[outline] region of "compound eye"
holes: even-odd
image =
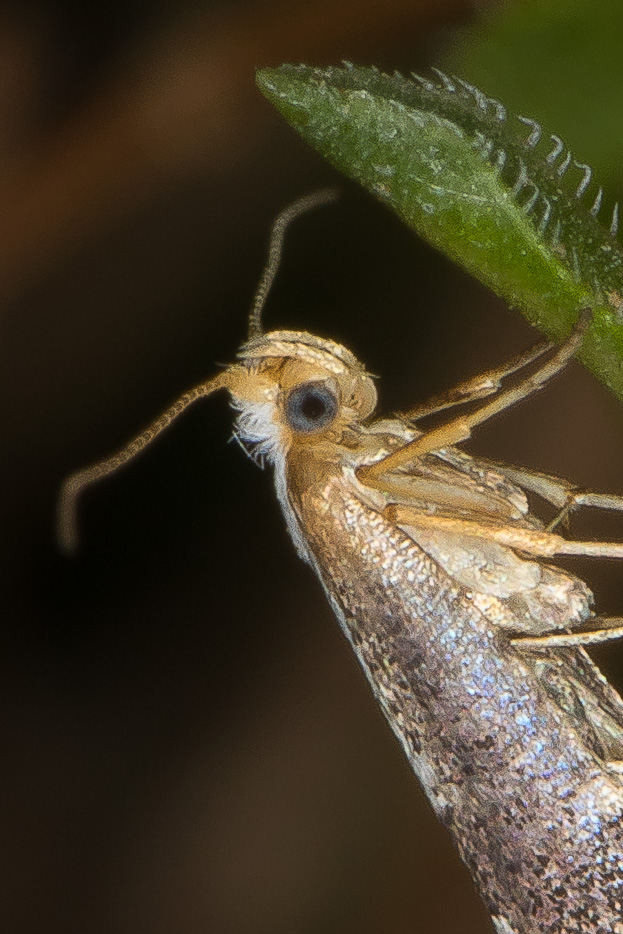
[[[332,423],[338,413],[338,401],[335,394],[322,382],[308,382],[297,387],[290,392],[287,398],[285,406],[285,413],[289,426],[295,431],[308,434],[322,431]]]

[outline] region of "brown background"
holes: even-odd
[[[0,23],[0,378],[2,382],[4,601],[0,682],[2,746],[0,879],[2,928],[12,934],[87,932],[91,934],[409,934],[485,934],[489,924],[445,833],[436,823],[376,708],[311,573],[294,557],[269,482],[229,439],[231,416],[222,398],[191,411],[139,463],[86,495],[81,512],[83,550],[75,561],[59,558],[53,542],[54,497],[65,474],[111,452],[185,389],[233,358],[264,257],[270,220],[286,202],[337,177],[280,119],[253,87],[254,66],[303,60],[324,65],[345,58],[409,72],[436,63],[478,11],[468,0],[235,2],[169,6],[137,1],[100,10],[34,2],[2,6]],[[288,238],[283,270],[266,309],[267,325],[310,329],[346,342],[381,379],[382,407],[396,410],[510,356],[537,338],[515,313],[415,238],[365,193],[342,181],[342,201],[298,221]],[[550,390],[482,431],[470,449],[569,476],[588,487],[623,490],[621,408],[576,364]],[[594,584],[602,612],[623,612],[623,591],[616,563],[574,565]],[[621,519],[591,516],[573,526],[578,535],[621,537]],[[621,687],[623,652],[612,646],[598,658]]]

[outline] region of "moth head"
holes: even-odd
[[[240,363],[230,368],[228,386],[235,406],[239,411],[237,434],[242,442],[252,445],[255,453],[271,457],[277,448],[288,449],[293,443],[312,444],[322,441],[338,440],[345,428],[354,425],[371,414],[376,404],[376,390],[371,378],[350,351],[334,342],[300,331],[277,331],[253,337],[241,348],[239,355]]]

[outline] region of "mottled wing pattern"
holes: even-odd
[[[572,631],[590,618],[593,599],[590,589],[575,575],[542,561],[531,559],[497,543],[417,526],[417,522],[402,529],[456,581],[472,593],[476,605],[492,624],[513,633],[540,634],[555,630]],[[388,495],[401,491],[400,500],[431,514],[516,523],[520,527],[540,528],[543,524],[529,509],[525,493],[491,464],[477,461],[453,448],[423,458],[406,472],[401,472],[398,484],[393,477],[388,478]],[[582,648],[561,648],[554,651],[533,651],[526,655],[547,692],[570,718],[587,745],[603,760],[623,760],[623,701]],[[435,482],[436,500],[425,503],[422,498]]]

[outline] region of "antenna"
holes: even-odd
[[[334,201],[339,195],[339,190],[333,187],[318,190],[296,200],[282,210],[273,223],[270,234],[267,260],[258,284],[249,318],[249,329],[248,333],[249,341],[262,335],[261,317],[262,311],[281,262],[285,232],[290,222],[300,215],[312,209]]]
[[[75,553],[79,542],[77,519],[77,500],[84,489],[122,468],[136,457],[190,405],[197,400],[208,396],[220,388],[229,388],[231,384],[231,368],[216,377],[203,382],[181,396],[140,434],[113,455],[72,474],[63,483],[59,497],[57,509],[57,538],[60,549],[67,554]],[[249,338],[261,335],[261,312],[278,269],[281,257],[285,230],[290,222],[302,213],[336,199],[339,193],[334,187],[318,190],[291,203],[277,217],[272,226],[267,261],[258,286],[249,320]]]
[[[215,391],[229,385],[229,372],[225,371],[217,376],[198,385],[181,396],[140,434],[113,455],[88,467],[71,474],[63,483],[57,504],[57,541],[62,552],[69,554],[76,552],[79,542],[77,519],[77,499],[84,489],[124,467],[146,448],[160,434],[190,405],[197,400],[208,396]]]

